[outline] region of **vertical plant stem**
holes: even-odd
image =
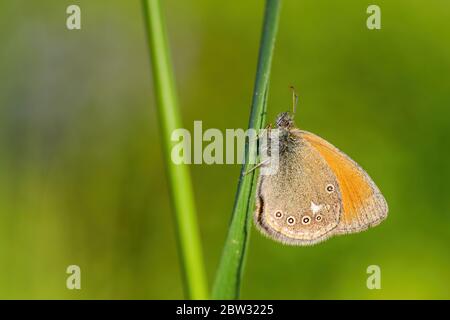
[[[249,170],[257,156],[257,150],[246,141],[245,156],[246,161],[241,170],[237,193],[236,192],[235,203],[227,237],[215,281],[212,296],[215,299],[238,299],[240,292],[240,285],[243,271],[244,263],[251,227],[251,221],[254,204],[254,195],[256,187],[256,176],[255,171],[245,174]],[[260,129],[264,126],[268,90],[271,64],[278,24],[281,0],[266,0],[265,11],[254,90],[249,123],[249,129]]]
[[[171,160],[171,151],[173,144],[171,137],[173,130],[181,127],[181,118],[176,96],[173,72],[171,64],[163,14],[159,0],[142,0],[153,72],[153,78],[157,107],[157,111],[168,178],[172,205],[175,217],[178,246],[182,264],[185,293],[188,299],[207,299],[208,294],[200,240],[195,209],[194,198],[190,174],[187,165],[175,165]]]

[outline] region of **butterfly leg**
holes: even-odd
[[[261,135],[267,131],[268,135],[269,138],[270,134],[270,133],[273,127],[272,123],[268,123],[270,124],[266,125],[262,132],[258,133],[258,134],[254,139],[250,140],[252,142],[259,141],[259,139],[263,136]],[[263,165],[271,161],[269,160],[271,159],[267,159],[257,164],[253,167],[245,172],[244,171],[244,175],[246,175]]]

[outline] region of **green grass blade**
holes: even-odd
[[[248,241],[251,228],[251,220],[254,203],[254,196],[256,185],[256,175],[254,170],[247,175],[243,174],[249,170],[254,162],[248,160],[257,158],[257,150],[253,148],[246,142],[245,155],[246,163],[242,168],[231,221],[228,233],[215,281],[212,296],[215,299],[238,299],[240,292],[240,286]],[[264,124],[270,73],[273,52],[278,25],[281,0],[266,0],[265,13],[254,89],[249,124],[249,128],[258,129],[262,128]]]
[[[187,165],[175,165],[171,160],[171,150],[173,146],[171,135],[174,129],[181,128],[181,118],[176,97],[174,81],[167,40],[164,20],[159,0],[142,0],[151,58],[155,93],[157,104],[157,111],[169,184],[172,204],[175,215],[177,239],[182,264],[185,293],[188,299],[206,299],[208,295],[207,286],[195,209],[192,185],[189,171]]]

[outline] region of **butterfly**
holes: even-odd
[[[254,215],[254,221],[257,228],[265,235],[284,244],[301,246],[317,244],[333,236],[337,235],[361,232],[380,223],[387,217],[388,209],[387,202],[376,185],[366,172],[354,161],[350,157],[322,138],[312,133],[296,128],[291,113],[283,112],[277,118],[276,123],[278,131],[278,151],[279,160],[277,172],[269,175],[260,174],[256,192],[256,207]]]

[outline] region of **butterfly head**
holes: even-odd
[[[292,116],[289,112],[283,112],[278,115],[276,119],[276,124],[278,128],[288,130],[294,127],[295,125],[293,118],[293,114]]]

